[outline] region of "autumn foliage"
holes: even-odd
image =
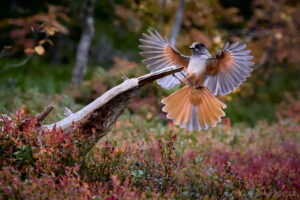
[[[77,46],[81,34],[80,19],[83,1],[56,1],[55,5],[43,1],[32,0],[28,1],[3,1],[7,6],[0,7],[0,60],[0,199],[191,199],[300,199],[300,95],[299,91],[300,61],[299,53],[300,39],[300,2],[291,0],[228,0],[185,0],[186,4],[176,46],[183,54],[190,55],[189,45],[196,40],[205,43],[213,56],[221,49],[226,41],[247,43],[256,64],[250,78],[236,91],[221,98],[227,105],[226,116],[216,128],[201,132],[187,131],[174,125],[161,110],[161,99],[173,92],[164,90],[156,84],[145,86],[120,117],[108,135],[102,138],[89,153],[83,142],[84,136],[79,127],[69,134],[65,134],[60,130],[42,130],[35,116],[50,104],[56,104],[55,108],[43,123],[48,124],[63,118],[63,108],[67,107],[75,112],[111,88],[122,82],[121,72],[130,78],[148,73],[138,53],[139,38],[148,29],[156,29],[164,36],[170,38],[176,10],[181,1],[148,0],[96,1],[94,8],[95,33],[89,52],[89,67],[80,88],[74,89],[70,84]],[[29,7],[26,2],[33,2]]]
[[[7,28],[11,29],[9,36],[14,43],[13,46],[7,47],[12,52],[24,51],[25,54],[30,55],[36,53],[39,55],[43,55],[45,52],[43,45],[48,44],[53,45],[53,43],[49,37],[53,36],[57,33],[69,34],[69,32],[67,28],[58,21],[59,18],[65,21],[70,23],[71,19],[66,15],[66,9],[60,6],[48,5],[47,12],[33,15],[34,16],[15,18],[11,18],[3,20],[1,24],[2,28]],[[36,41],[36,37],[42,37],[42,39]]]
[[[224,199],[235,198],[288,198],[292,199],[299,198],[300,185],[299,180],[300,153],[298,144],[294,141],[299,139],[297,133],[299,129],[296,122],[283,120],[271,126],[263,123],[252,129],[222,127],[212,130],[205,134],[184,132],[173,126],[159,130],[145,128],[140,133],[128,132],[128,127],[137,123],[143,123],[141,118],[137,117],[131,121],[121,121],[113,132],[110,141],[100,142],[92,151],[85,155],[84,146],[81,142],[83,137],[79,129],[67,136],[58,130],[40,130],[35,118],[25,115],[23,109],[10,116],[1,116],[0,173],[0,193],[3,198],[22,199],[56,198],[61,199],[69,197],[81,199],[89,199],[176,198],[220,198]],[[143,139],[133,139],[135,134],[142,134]],[[124,133],[134,134],[128,138]]]

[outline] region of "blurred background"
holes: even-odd
[[[260,120],[265,120],[269,123],[275,122],[279,118],[299,116],[300,110],[299,95],[300,55],[300,2],[295,0],[243,0],[211,0],[207,1],[191,0],[80,0],[76,1],[64,0],[51,0],[47,1],[35,0],[12,0],[1,2],[0,14],[0,112],[5,113],[14,112],[24,105],[26,112],[34,115],[42,111],[44,107],[51,103],[56,104],[56,110],[48,117],[46,122],[54,122],[63,117],[63,106],[76,111],[112,87],[122,82],[121,72],[130,77],[136,77],[148,73],[139,54],[138,41],[144,31],[156,29],[168,38],[183,54],[190,55],[188,47],[193,41],[200,41],[206,44],[212,54],[222,48],[226,41],[238,41],[247,43],[252,52],[256,64],[251,77],[235,92],[223,98],[228,106],[226,110],[227,117],[224,121],[227,125],[241,123],[253,126]],[[161,98],[171,93],[153,84],[142,89],[139,97],[128,107],[123,116],[146,116],[146,120],[164,125],[168,124],[164,114],[161,110]]]
[[[147,199],[300,199],[300,55],[300,2],[294,0],[77,0],[2,0],[0,4],[0,161],[0,199],[25,199]],[[42,143],[39,139],[41,131],[30,117],[41,112],[50,103],[56,107],[42,123],[52,123],[62,119],[65,106],[75,112],[111,88],[123,82],[121,72],[131,78],[149,73],[146,68],[139,53],[139,39],[147,29],[157,30],[163,35],[185,55],[190,55],[189,45],[196,40],[205,43],[213,55],[228,41],[247,43],[256,63],[252,74],[237,91],[220,98],[227,104],[226,117],[217,127],[201,132],[189,131],[173,125],[161,110],[161,99],[176,90],[168,91],[154,83],[142,88],[138,95],[118,119],[113,129],[95,145],[83,162],[80,155],[85,150],[80,131],[66,135],[56,130],[42,132]],[[9,122],[3,113],[7,114],[12,118]]]

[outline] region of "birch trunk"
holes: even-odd
[[[175,47],[177,37],[182,23],[182,19],[186,3],[185,0],[181,0],[181,1],[175,15],[174,24],[173,23],[172,33],[170,38],[170,42],[171,46]]]
[[[86,0],[82,10],[80,20],[82,20],[82,32],[81,37],[79,43],[77,47],[76,56],[76,61],[72,77],[72,84],[76,86],[79,86],[83,78],[85,73],[86,73],[88,61],[88,54],[93,37],[94,33],[94,25],[93,12],[94,4],[96,0]]]

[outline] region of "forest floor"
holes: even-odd
[[[286,95],[286,101],[277,104],[267,103],[254,108],[250,106],[257,106],[257,102],[250,104],[235,94],[228,99],[228,107],[227,118],[215,128],[200,132],[188,131],[173,125],[160,110],[160,98],[171,93],[153,85],[148,86],[141,91],[140,95],[119,118],[115,126],[109,134],[103,138],[83,160],[81,156],[80,130],[67,137],[58,130],[42,134],[43,149],[38,141],[38,130],[35,125],[36,121],[30,117],[40,112],[50,103],[55,103],[55,110],[49,116],[45,123],[57,121],[63,117],[63,106],[75,111],[121,81],[119,69],[109,70],[98,68],[89,71],[80,91],[68,86],[71,74],[71,67],[55,68],[45,66],[44,70],[22,68],[27,76],[20,73],[12,79],[2,80],[0,112],[8,114],[14,120],[9,123],[5,117],[1,117],[0,128],[0,195],[5,199],[70,198],[97,199],[167,198],[188,199],[202,198],[231,199],[300,199],[300,134],[300,99],[291,95]],[[145,70],[122,70],[131,77],[143,74]],[[240,110],[234,105],[241,105]],[[245,116],[240,117],[242,111]],[[263,112],[261,106],[266,108]],[[230,110],[230,106],[236,107]],[[233,118],[231,124],[229,118]]]

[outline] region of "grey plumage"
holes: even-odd
[[[167,89],[171,89],[178,85],[179,85],[182,83],[178,80],[183,80],[183,79],[186,75],[186,73],[184,72],[179,72],[175,73],[173,77],[173,75],[169,75],[165,77],[158,80],[157,79],[157,83],[163,87],[163,88]],[[177,77],[175,78],[174,76],[175,76]]]
[[[145,39],[140,39],[140,42],[143,44],[138,47],[144,51],[139,54],[146,58],[142,61],[147,65],[147,69],[151,71],[151,72],[159,70],[168,67],[174,66],[173,62],[167,61],[164,57],[164,48],[169,45],[170,45],[167,39],[165,39],[156,31],[154,32],[148,31],[148,34],[143,34],[143,35]],[[166,89],[171,89],[178,85],[182,83],[178,80],[182,80],[186,74],[185,72],[179,72],[174,74],[176,77],[172,75],[170,75],[158,80],[157,83]]]
[[[249,55],[251,51],[249,50],[243,50],[246,48],[246,44],[239,45],[239,41],[232,44],[226,43],[223,48],[222,52],[228,51],[233,59],[234,65],[228,71],[220,72],[214,75],[207,74],[205,77],[204,85],[209,88],[211,92],[215,95],[219,94],[223,95],[227,94],[233,91],[241,85],[244,80],[250,76],[250,71],[251,73],[253,69],[250,67],[254,65],[254,62],[249,61],[253,59],[253,56]]]
[[[251,67],[255,63],[251,61],[253,57],[250,50],[245,49],[248,45],[237,42],[231,44],[227,42],[224,46],[221,51],[217,52],[216,57],[213,58],[203,43],[199,42],[195,42],[188,48],[192,49],[192,57],[187,57],[182,55],[173,47],[169,43],[167,39],[165,39],[157,32],[148,31],[148,34],[143,34],[144,39],[140,39],[141,45],[139,47],[144,51],[139,54],[146,58],[143,61],[151,72],[159,70],[171,66],[178,65],[184,68],[184,71],[167,76],[158,80],[157,83],[166,89],[171,89],[184,82],[188,85],[178,90],[168,97],[162,100],[165,105],[162,110],[168,113],[167,118],[174,120],[174,123],[190,130],[206,130],[210,127],[215,127],[217,123],[221,121],[221,117],[226,116],[222,109],[226,109],[226,105],[215,97],[218,94],[224,95],[233,91],[243,83],[249,76],[253,69]],[[202,89],[200,93],[198,89]]]
[[[181,129],[182,128],[185,128],[189,130],[192,130],[199,131],[203,129],[206,130],[205,128],[207,127],[201,127],[201,126],[198,121],[197,116],[197,106],[194,106],[191,119],[190,120],[187,124],[180,124]]]

